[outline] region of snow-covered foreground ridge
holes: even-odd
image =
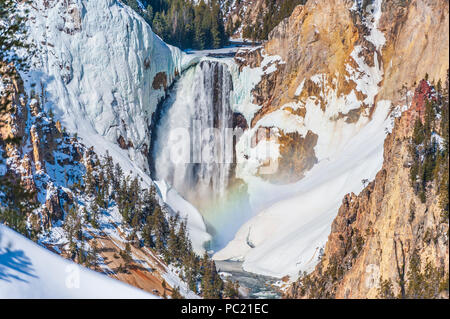
[[[0,225],[0,298],[119,298],[123,299],[134,298],[159,298],[104,275],[87,269],[63,258],[38,245],[7,227]]]

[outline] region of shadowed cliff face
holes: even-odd
[[[346,195],[335,219],[321,260],[314,272],[302,278],[292,286],[288,296],[300,298],[377,298],[402,297],[425,298],[448,297],[449,252],[448,247],[448,217],[444,217],[439,194],[442,186],[441,181],[448,172],[443,165],[435,169],[435,178],[426,185],[425,197],[421,199],[418,192],[411,184],[411,168],[414,163],[410,150],[415,124],[418,119],[424,123],[425,105],[432,102],[439,106],[437,93],[426,81],[422,81],[417,88],[409,110],[396,119],[393,131],[386,139],[384,146],[384,165],[374,180],[358,195],[353,193]],[[440,121],[437,116],[435,130],[439,132]],[[444,108],[448,97],[437,109]],[[447,152],[443,161],[449,161]]]
[[[65,185],[56,185],[50,180],[71,165],[71,178],[78,178],[83,169],[78,163],[83,156],[84,148],[76,139],[72,139],[62,130],[59,122],[54,122],[52,118],[46,116],[41,107],[40,99],[36,94],[27,99],[24,89],[22,78],[14,71],[11,77],[3,72],[6,66],[0,66],[0,71],[3,81],[10,83],[5,89],[10,93],[4,95],[1,99],[7,98],[7,111],[3,116],[0,132],[0,146],[5,151],[4,157],[8,159],[6,168],[14,182],[20,184],[29,192],[33,194],[32,199],[36,201],[41,201],[43,205],[40,220],[35,223],[31,222],[31,226],[34,231],[39,231],[41,226],[46,229],[50,228],[52,221],[60,220],[63,216],[62,206],[63,202],[72,203],[72,196],[62,189],[67,186],[67,180]]]

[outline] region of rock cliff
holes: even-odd
[[[410,108],[395,120],[395,127],[385,140],[383,166],[374,181],[370,182],[359,195],[352,193],[345,196],[337,216],[334,220],[328,240],[320,262],[312,273],[301,278],[291,288],[287,296],[306,298],[429,298],[448,297],[449,256],[448,235],[448,205],[446,211],[439,194],[448,191],[448,185],[444,186],[446,175],[448,180],[448,150],[444,146],[442,162],[434,168],[434,178],[426,184],[423,199],[411,183],[411,170],[415,160],[411,153],[412,141],[415,137],[415,124],[417,120],[425,122],[426,105],[433,102],[442,113],[448,117],[443,108],[448,109],[448,94],[439,106],[437,92],[427,81],[421,81],[415,92]],[[442,119],[438,115],[435,127],[438,132]]]
[[[427,78],[431,82],[445,79],[449,56],[448,1],[413,0],[409,1],[357,1],[343,0],[333,1],[311,0],[304,5],[300,5],[270,33],[268,41],[258,48],[238,52],[235,58],[242,75],[255,71],[259,77],[251,90],[253,113],[245,113],[250,127],[243,135],[257,141],[258,148],[265,146],[272,151],[278,168],[273,175],[262,175],[260,168],[247,163],[253,160],[251,152],[242,152],[242,164],[236,174],[248,183],[251,201],[259,210],[255,217],[242,226],[232,242],[215,256],[219,259],[236,258],[242,259],[244,270],[280,277],[287,274],[295,281],[300,271],[313,271],[320,250],[325,244],[334,218],[337,214],[343,197],[350,192],[357,194],[365,188],[361,180],[372,181],[383,164],[384,132],[389,132],[396,110],[411,104],[411,97],[420,79]],[[275,131],[270,140],[258,139],[258,128]],[[258,191],[263,188],[272,190],[262,195]],[[247,238],[254,245],[250,248],[246,243]],[[285,188],[278,184],[289,183]]]
[[[406,1],[357,1],[341,0],[332,2],[328,1],[312,0],[303,5],[297,6],[291,15],[270,32],[268,41],[259,49],[238,53],[236,60],[240,67],[261,67],[264,55],[281,56],[281,62],[274,65],[276,70],[263,75],[261,80],[252,91],[254,103],[260,106],[250,122],[255,127],[260,120],[281,109],[301,118],[307,118],[306,106],[312,98],[332,122],[344,121],[348,123],[357,123],[361,117],[370,117],[378,101],[388,100],[395,104],[404,98],[404,90],[412,89],[416,83],[428,73],[430,79],[443,79],[448,68],[449,45],[448,36],[448,1],[437,1],[414,0]],[[298,168],[288,182],[301,178],[317,159],[317,155],[312,150],[317,143],[310,143],[304,147],[309,155],[293,164]],[[295,151],[286,138],[282,143],[284,149],[290,148],[282,157]],[[343,105],[339,110],[331,111],[335,103]],[[299,139],[289,139],[299,144],[305,144]],[[312,128],[306,131],[317,134]]]

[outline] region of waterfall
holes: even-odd
[[[206,202],[223,199],[229,182],[233,150],[232,137],[230,142],[229,135],[233,126],[233,114],[230,104],[230,98],[233,88],[231,75],[226,64],[213,60],[204,60],[195,66],[184,72],[161,106],[161,113],[154,128],[156,132],[153,143],[153,178],[157,180],[164,180],[184,197],[199,208]],[[182,149],[179,154],[184,155],[182,161],[174,161],[174,155],[178,149]]]

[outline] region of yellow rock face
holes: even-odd
[[[284,104],[296,100],[295,92],[302,81],[316,74],[326,74],[331,75],[330,80],[335,74],[339,74],[340,82],[345,82],[343,77],[345,73],[345,63],[349,62],[349,57],[360,35],[351,15],[347,1],[340,0],[338,1],[308,1],[306,5],[297,7],[288,20],[282,22],[269,36],[269,40],[265,46],[267,53],[273,55],[280,55],[286,63],[281,82],[277,84],[277,89],[274,93],[277,97],[277,104]]]
[[[443,272],[438,279],[424,278],[421,284],[425,285],[427,280],[440,280],[444,280],[448,276],[449,268],[448,223],[443,220],[438,194],[438,184],[434,181],[428,185],[424,203],[415,192],[410,181],[410,168],[413,161],[409,151],[411,137],[413,133],[415,120],[420,117],[420,112],[412,107],[395,120],[395,127],[392,133],[386,138],[384,146],[384,163],[376,178],[358,195],[352,193],[345,196],[332,226],[321,262],[317,265],[315,271],[309,276],[315,284],[304,291],[297,283],[292,286],[289,296],[305,298],[380,298],[380,288],[383,281],[390,280],[394,296],[399,296],[401,292],[399,281],[403,275],[406,280],[410,280],[411,258],[414,252],[420,257],[422,271],[429,264],[435,269]],[[442,291],[439,297],[448,298],[448,286],[446,291]]]
[[[385,74],[382,88],[380,92],[380,98],[394,100],[399,98],[401,86],[413,87],[428,73],[430,81],[445,78],[449,64],[449,2],[445,0],[430,1],[424,0],[412,0],[408,6],[402,6],[392,1],[385,1],[383,15],[381,16],[379,29],[384,32],[387,40],[382,55]]]
[[[346,114],[340,113],[333,119],[343,119],[348,123],[355,123],[362,114],[372,114],[377,101],[390,100],[395,104],[405,97],[405,89],[410,90],[428,73],[430,81],[444,78],[449,67],[449,2],[444,0],[432,1],[427,0],[395,1],[383,1],[381,7],[381,15],[378,21],[377,29],[382,32],[386,42],[381,48],[377,48],[368,40],[369,32],[363,22],[367,14],[366,7],[361,14],[351,9],[354,1],[338,0],[334,1],[312,0],[303,5],[297,6],[291,16],[280,23],[271,33],[263,48],[265,54],[281,56],[283,62],[277,65],[276,71],[264,76],[253,91],[254,103],[262,106],[251,121],[251,128],[265,116],[284,107],[288,103],[296,103],[300,105],[313,96],[318,107],[325,111],[329,105],[325,90],[333,90],[339,98],[354,93],[357,100],[362,101],[361,107]],[[377,62],[381,76],[378,92],[371,103],[364,102],[367,96],[349,76],[348,66],[356,70],[360,68],[354,57],[356,48],[361,48],[358,55],[368,67],[373,67]],[[245,57],[250,68],[261,64],[261,56],[252,51]],[[289,139],[284,139],[283,149],[295,149],[289,143]],[[325,80],[319,86],[312,78],[319,75]],[[309,167],[301,161],[297,161],[298,167]]]

